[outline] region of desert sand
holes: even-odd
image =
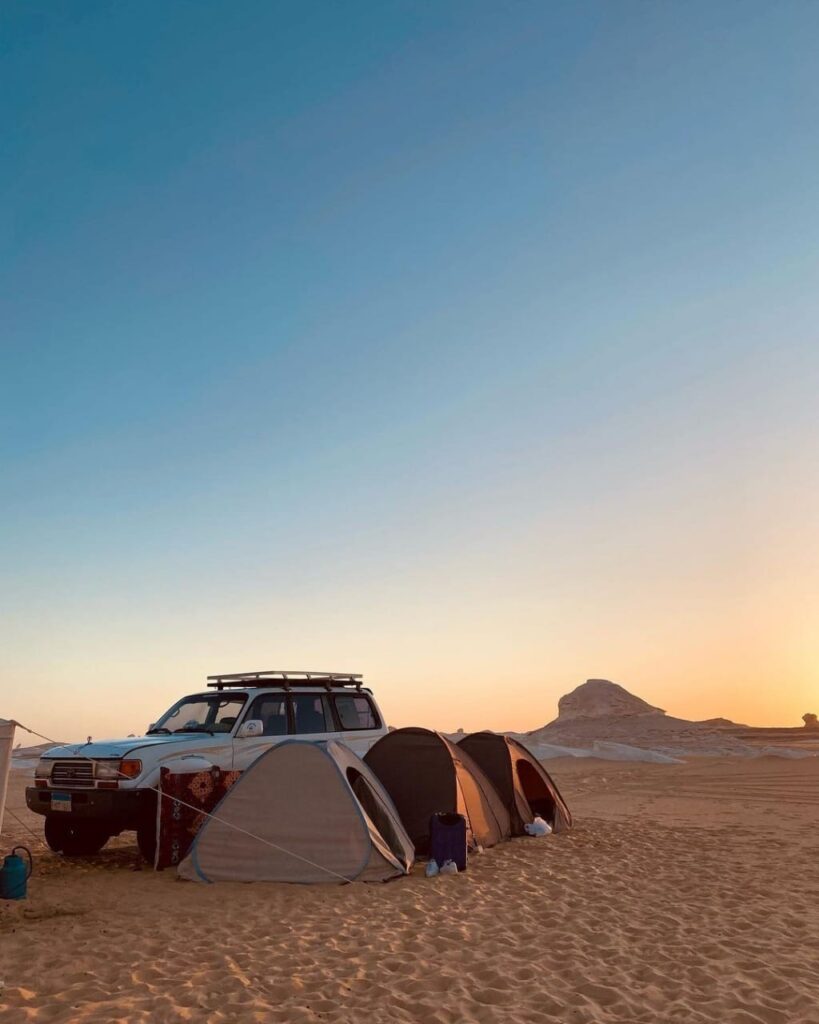
[[[472,858],[467,874],[428,880],[420,872],[391,884],[301,887],[265,884],[200,886],[142,868],[130,837],[124,835],[94,859],[69,861],[38,849],[27,902],[0,902],[0,1018],[4,1022],[353,1022],[569,1022],[573,1024],[696,1022],[731,1024],[816,1024],[819,1020],[819,812],[819,759],[700,759],[680,766],[568,760],[548,762],[577,818],[574,831],[544,839],[518,839]],[[24,810],[22,772],[12,776],[9,808],[39,834],[42,821]],[[8,814],[1,848],[32,837]]]

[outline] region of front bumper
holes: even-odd
[[[137,828],[140,822],[155,809],[155,793],[151,790],[101,790],[90,788],[83,789],[26,787],[26,802],[29,809],[35,813],[45,815],[52,814],[51,798],[54,793],[68,793],[72,796],[70,812],[60,811],[53,813],[67,820],[94,820],[103,822],[111,828],[111,832]]]

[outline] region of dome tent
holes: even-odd
[[[532,822],[536,813],[549,823],[556,833],[572,827],[572,816],[556,785],[546,770],[529,750],[520,742],[508,736],[485,731],[470,734],[459,741],[459,747],[470,755],[490,779],[503,800],[510,815],[513,835],[525,835],[524,825]]]
[[[414,861],[413,848],[392,803],[373,773],[345,744],[335,741],[320,743],[288,739],[262,754],[230,789],[201,828],[186,858],[179,864],[180,877],[203,881],[272,881],[302,883],[320,883],[350,881],[381,881],[408,873]]]
[[[490,781],[468,753],[439,733],[421,728],[411,727],[394,730],[377,741],[365,755],[365,761],[389,794],[418,853],[427,854],[429,845],[430,819],[434,813],[451,812],[463,814],[467,823],[468,839],[488,848],[510,836],[509,814]]]

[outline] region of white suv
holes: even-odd
[[[218,768],[244,770],[266,749],[294,734],[305,740],[341,739],[361,756],[388,730],[370,690],[364,687],[358,674],[271,671],[208,676],[208,690],[182,698],[141,736],[53,748],[40,760],[35,771],[35,785],[25,790],[29,809],[45,816],[45,838],[51,849],[70,855],[96,854],[112,836],[126,830],[136,830],[141,851],[150,860],[153,856],[156,824],[156,793],[161,765],[171,766],[187,755],[199,755]]]

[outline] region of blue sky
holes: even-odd
[[[139,725],[210,671],[279,666],[365,670],[398,724],[536,727],[553,714],[555,698],[589,675],[608,675],[676,712],[790,720],[815,698],[819,657],[805,634],[819,585],[810,527],[815,511],[817,344],[817,6],[813,4],[181,3],[5,4],[0,19],[3,158],[0,162],[0,451],[1,675],[28,681],[9,712],[75,730],[130,728],[135,698]],[[54,704],[79,679],[84,703],[66,713]]]

